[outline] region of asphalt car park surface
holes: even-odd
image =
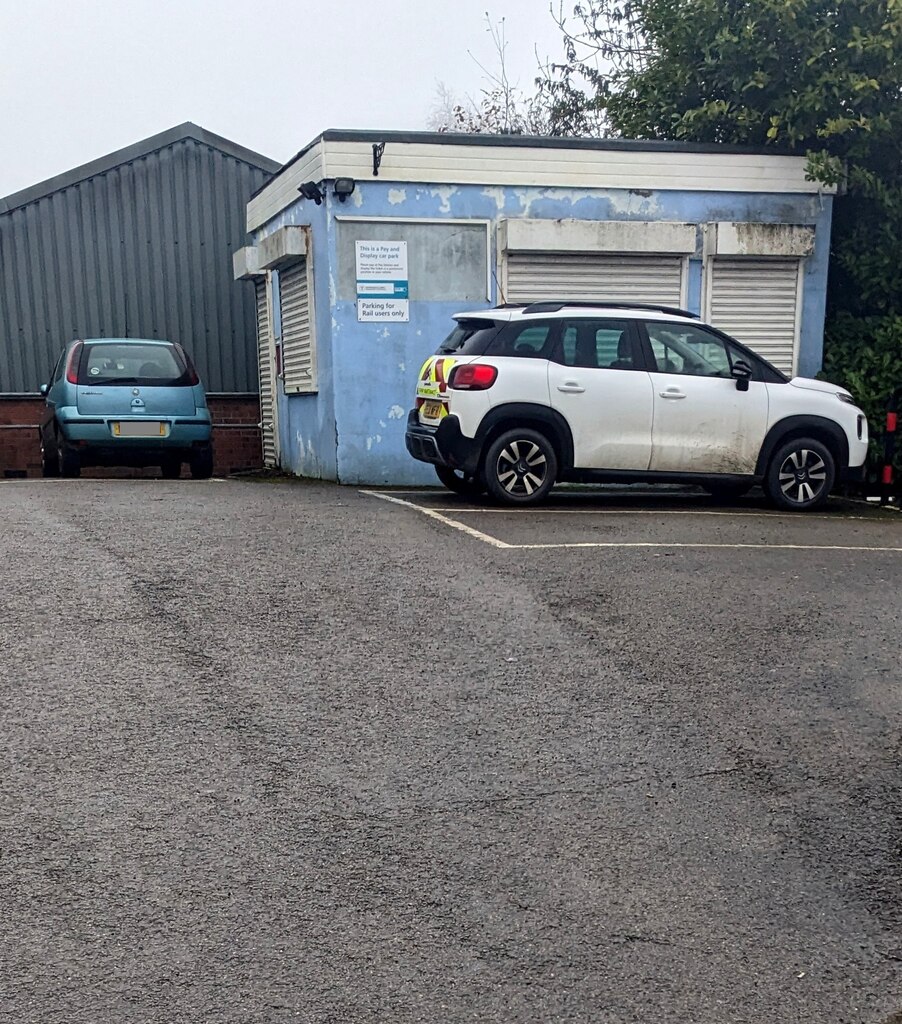
[[[548,507],[524,512],[474,506],[444,493],[369,492],[316,484],[85,479],[0,485],[4,584],[0,606],[0,893],[0,1021],[695,1021],[886,1021],[902,1007],[902,808],[898,582],[902,568],[902,519],[842,501],[813,516],[775,516],[755,496],[730,509],[697,495],[561,492]]]

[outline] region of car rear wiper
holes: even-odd
[[[133,385],[137,383],[137,377],[108,377],[104,378],[92,378],[86,382],[84,386],[109,385]]]

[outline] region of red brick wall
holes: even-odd
[[[262,452],[259,426],[259,403],[256,395],[222,395],[208,395],[208,402],[214,426],[213,437],[216,476],[234,472],[262,469]],[[44,401],[39,397],[0,395],[0,478],[41,476],[38,426]],[[85,476],[157,476],[159,471],[152,467],[143,470],[91,468],[85,469]]]

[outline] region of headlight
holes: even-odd
[[[837,392],[836,396],[839,400],[843,402],[854,406],[856,404],[854,398],[850,394],[843,392]]]

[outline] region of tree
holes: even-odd
[[[507,62],[508,45],[505,18],[493,23],[488,12],[485,17],[486,31],[490,34],[496,56],[495,68],[489,68],[469,54],[482,72],[485,84],[477,98],[456,99],[452,90],[443,82],[437,82],[434,106],[427,124],[433,130],[447,132],[498,134],[561,135],[589,135],[598,133],[601,121],[588,109],[565,124],[563,119],[552,117],[556,98],[545,87],[545,82],[550,80],[550,66],[540,64],[537,57],[536,71],[542,73],[536,82],[536,91],[530,94],[510,79]]]

